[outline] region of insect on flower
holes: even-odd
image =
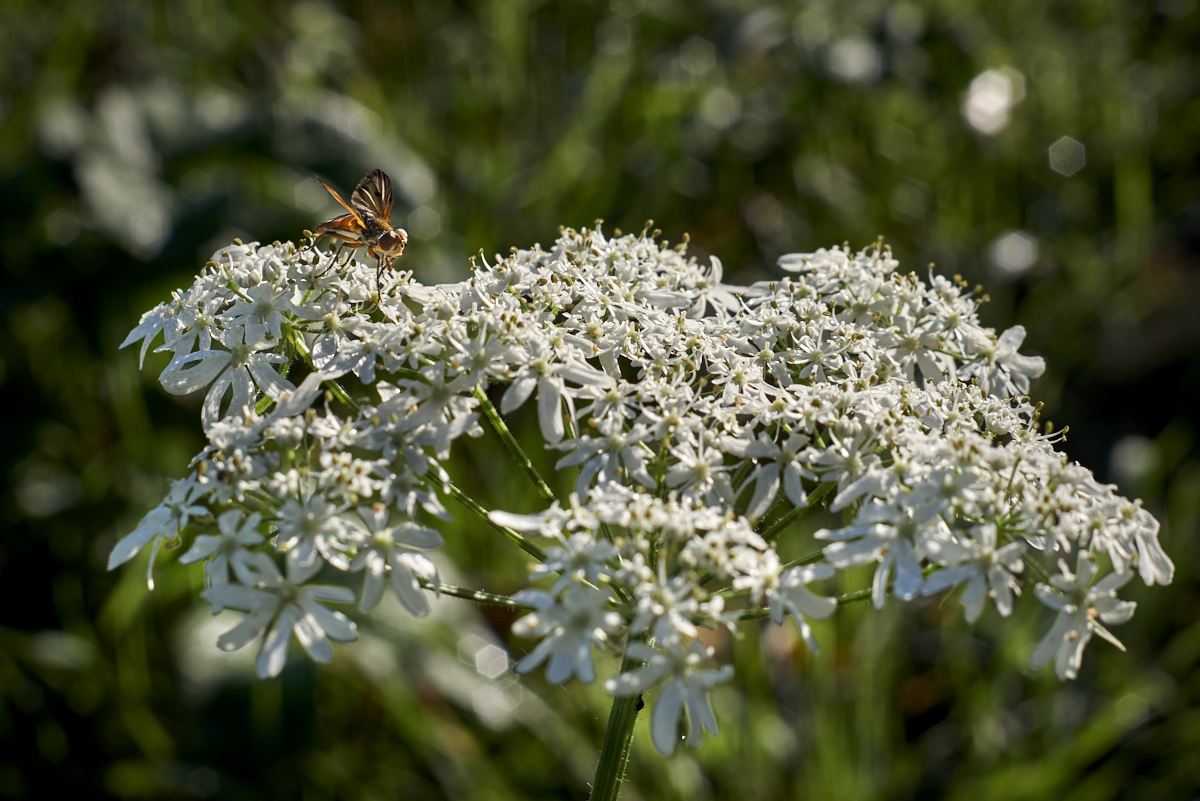
[[[317,180],[349,213],[333,218],[316,226],[314,243],[325,235],[342,243],[338,253],[345,248],[353,249],[365,247],[369,255],[377,257],[377,289],[380,283],[383,270],[390,267],[392,261],[402,254],[408,238],[406,230],[391,227],[390,220],[393,204],[393,193],[390,177],[377,168],[362,179],[353,192],[349,203],[332,187],[317,175]]]

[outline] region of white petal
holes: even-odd
[[[111,570],[129,560],[147,543],[157,535],[165,533],[175,533],[168,530],[167,525],[170,520],[170,510],[160,506],[150,511],[142,520],[134,531],[127,535],[118,542],[110,553],[107,569]]]
[[[848,542],[835,542],[825,548],[825,558],[832,565],[836,567],[851,567],[866,564],[876,560],[887,545],[886,541],[875,538],[864,538],[859,540]]]
[[[673,679],[663,690],[655,702],[651,722],[651,736],[654,747],[664,756],[668,756],[673,752],[678,741],[678,726],[684,703],[685,695],[683,683],[678,679]]]
[[[969,579],[979,571],[975,564],[967,564],[936,570],[925,578],[920,592],[925,595],[933,595],[965,581]]]
[[[976,573],[967,584],[961,599],[964,607],[966,621],[973,624],[981,614],[986,596],[986,583],[982,573]]]
[[[395,541],[401,544],[419,548],[433,549],[442,545],[442,537],[438,531],[412,524],[398,526],[394,531]]]
[[[360,610],[367,611],[373,609],[381,599],[384,585],[385,559],[378,551],[371,550],[365,553],[365,572],[360,603]]]
[[[354,622],[341,613],[330,609],[310,597],[306,597],[302,594],[299,599],[299,604],[304,611],[307,619],[330,639],[340,642],[350,642],[357,639],[357,631]]]
[[[254,354],[249,358],[247,366],[250,373],[263,393],[274,400],[279,400],[290,395],[296,391],[296,387],[289,381],[277,372],[263,354]]]
[[[1148,586],[1159,584],[1166,585],[1172,582],[1175,568],[1172,562],[1160,545],[1157,534],[1152,535],[1139,532],[1134,535],[1139,556],[1138,567],[1140,576]]]
[[[920,561],[911,547],[906,544],[899,544],[893,548],[896,558],[896,571],[893,586],[893,594],[902,600],[909,600],[916,596],[920,590],[923,576]]]
[[[259,637],[271,622],[275,609],[274,605],[264,604],[255,608],[233,628],[219,637],[217,643],[218,647],[224,651],[238,650]]]
[[[873,605],[878,609],[882,609],[886,601],[887,580],[894,557],[894,551],[889,551],[887,555],[877,568],[874,574],[872,582],[872,597]]]
[[[785,493],[791,503],[797,507],[804,507],[807,503],[807,495],[802,483],[799,471],[794,466],[790,466],[785,470],[784,477],[784,485]]]
[[[568,642],[566,636],[559,636],[553,640],[554,644],[550,654],[550,659],[545,671],[546,680],[552,684],[562,684],[569,680],[575,671],[578,654],[576,643]]]
[[[186,395],[204,388],[227,366],[232,356],[228,351],[208,350],[191,353],[164,371],[160,378],[160,382],[166,391],[175,395]],[[195,366],[184,370],[184,366],[194,362]]]
[[[221,538],[209,535],[198,535],[189,550],[180,556],[178,560],[180,564],[190,564],[208,557],[217,552],[221,543]]]
[[[688,739],[688,744],[693,747],[698,747],[701,743],[704,729],[715,735],[719,734],[718,724],[713,714],[704,690],[698,687],[692,687],[687,696],[687,707],[691,724]]]
[[[333,655],[331,646],[323,631],[313,618],[301,614],[293,625],[293,630],[298,640],[312,659],[318,662],[327,662],[331,660]],[[290,608],[297,608],[294,604]]]
[[[228,409],[228,414],[243,414],[248,411],[253,411],[255,396],[254,384],[248,371],[244,368],[230,371],[232,391],[232,397]]]
[[[220,419],[220,407],[222,399],[232,382],[236,371],[231,370],[223,373],[214,381],[207,394],[202,407],[201,420],[204,428],[208,429]]]
[[[1069,626],[1070,615],[1060,612],[1051,628],[1034,649],[1031,654],[1029,663],[1032,668],[1039,669],[1047,664],[1054,657],[1063,638]]]
[[[543,379],[539,381],[538,398],[538,413],[541,432],[549,444],[560,442],[564,434],[564,425],[562,419],[562,396],[556,381],[549,379]]]
[[[523,405],[537,386],[538,380],[536,375],[528,375],[516,379],[501,398],[501,413],[508,414]]]
[[[780,465],[773,462],[759,467],[759,473],[755,485],[755,491],[746,510],[746,517],[753,521],[765,514],[774,500],[780,484]]]
[[[421,618],[429,614],[430,608],[428,601],[421,588],[413,571],[397,559],[392,559],[391,584],[401,602],[408,611],[416,617]]]
[[[514,666],[514,671],[519,674],[523,675],[529,673],[542,663],[550,653],[554,645],[553,640],[548,638],[543,640]]]

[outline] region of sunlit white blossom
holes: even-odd
[[[705,730],[714,735],[718,734],[718,726],[709,703],[708,695],[716,684],[728,681],[732,676],[732,666],[726,665],[717,670],[702,669],[698,666],[713,654],[713,649],[704,647],[699,640],[693,640],[689,647],[676,640],[665,643],[665,650],[658,650],[637,641],[630,642],[626,649],[629,657],[646,662],[644,666],[607,681],[604,689],[615,695],[624,696],[643,692],[668,676],[670,680],[655,700],[651,720],[651,739],[656,749],[663,755],[671,755],[677,743],[679,722],[686,708],[690,724],[686,737],[689,745],[699,747]]]
[[[1059,677],[1076,676],[1086,643],[1135,611],[1115,592],[1136,573],[1149,585],[1169,583],[1175,574],[1152,514],[1062,455],[1026,393],[1045,363],[1019,352],[1026,333],[1019,325],[1000,334],[980,322],[978,297],[958,280],[906,273],[882,241],[857,252],[838,247],[782,257],[776,275],[746,286],[728,285],[718,257],[705,264],[647,233],[608,236],[597,227],[563,230],[554,243],[476,260],[466,281],[425,286],[401,268],[377,277],[374,264],[287,243],[223,247],[189,285],[143,316],[124,343],[172,354],[159,379],[171,394],[206,393],[199,415],[206,443],[183,480],[110,552],[110,568],[129,560],[146,544],[180,540],[185,565],[204,560],[209,605],[249,613],[219,644],[230,651],[263,636],[259,674],[278,675],[293,632],[316,660],[329,659],[333,642],[354,638],[354,623],[319,602],[355,600],[350,589],[307,585],[322,568],[355,586],[360,611],[375,610],[389,584],[410,614],[426,616],[432,591],[526,609],[513,631],[533,641],[516,668],[523,675],[544,664],[549,682],[596,679],[595,651],[627,643],[626,654],[646,663],[604,685],[622,696],[668,681],[650,701],[653,745],[669,754],[686,710],[692,744],[716,728],[707,693],[732,673],[729,666],[708,669],[702,629],[791,615],[809,649],[818,647],[811,624],[865,593],[856,566],[871,565],[874,607],[958,588],[968,621],[977,620],[989,598],[1006,618],[1031,579],[1062,557],[1076,560],[1035,591],[1059,616],[1032,655],[1035,666],[1054,659]],[[505,598],[445,584],[427,553],[452,532],[501,538],[523,549],[531,587]],[[816,532],[820,552],[788,566],[783,555],[810,553],[813,513],[842,520]],[[465,436],[486,442],[465,461],[449,458]],[[836,577],[849,595],[827,597],[818,582]],[[502,497],[474,498],[466,487],[500,488]]]

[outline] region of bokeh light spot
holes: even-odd
[[[632,17],[640,13],[644,6],[644,0],[611,0],[610,6],[613,11],[618,14],[625,17]]]
[[[618,55],[627,50],[631,44],[632,34],[630,25],[622,19],[616,18],[610,18],[597,26],[596,33],[597,45],[601,51],[609,55]]]
[[[437,235],[441,230],[441,221],[440,214],[427,206],[420,206],[408,216],[408,231],[418,239],[427,240]]]
[[[715,46],[704,38],[698,36],[694,36],[683,43],[680,50],[680,62],[684,69],[696,76],[702,76],[711,70],[715,64],[716,58]]]
[[[1137,694],[1129,694],[1117,701],[1114,708],[1115,717],[1119,723],[1127,728],[1136,728],[1147,720],[1149,711],[1147,702]]]
[[[1120,438],[1112,447],[1109,460],[1109,469],[1111,477],[1122,484],[1136,482],[1150,475],[1158,467],[1160,459],[1158,447],[1154,441],[1143,436],[1130,434]]]
[[[185,199],[192,202],[201,202],[210,196],[213,184],[211,175],[205,170],[197,168],[189,171],[180,177],[179,188],[180,192]],[[315,180],[310,179],[310,183],[316,184]],[[301,206],[309,210],[308,206]]]
[[[830,34],[830,24],[820,7],[815,5],[809,7],[797,17],[793,25],[793,38],[796,43],[808,50],[812,50],[823,44],[828,38]]]
[[[1015,279],[1026,273],[1036,261],[1038,256],[1038,240],[1031,234],[1024,231],[1011,231],[1000,234],[992,243],[990,257],[996,276],[1002,279]]]
[[[735,123],[742,115],[742,102],[739,96],[724,88],[718,87],[707,94],[701,104],[700,114],[704,121],[717,128],[725,128]]]
[[[477,688],[472,694],[472,703],[476,713],[484,724],[494,729],[500,730],[508,728],[512,724],[515,710],[519,703],[519,699],[515,699],[502,688],[490,684]]]
[[[475,634],[468,634],[460,639],[458,646],[458,654],[461,661],[474,665],[475,660],[475,656],[481,649],[491,644],[488,641],[481,637]]]
[[[296,206],[308,212],[316,212],[328,205],[332,206],[336,202],[315,178],[308,178],[297,183],[294,192],[294,197]]]
[[[68,245],[77,238],[80,228],[78,216],[68,208],[63,207],[55,210],[46,216],[44,223],[47,238],[53,243],[61,247]]]
[[[1068,177],[1074,175],[1086,165],[1086,148],[1082,143],[1068,136],[1064,136],[1049,147],[1049,162],[1052,169],[1060,174]]]
[[[1024,98],[1024,78],[1020,73],[1010,68],[996,70],[987,70],[973,79],[964,95],[962,103],[962,113],[969,125],[978,131],[987,135],[995,135],[1009,125],[1011,109]]]
[[[848,83],[873,83],[881,76],[883,63],[879,49],[872,43],[863,39],[847,38],[839,41],[829,50],[828,67],[835,76]]]
[[[476,670],[482,675],[490,679],[497,678],[507,670],[509,665],[508,653],[503,649],[493,644],[489,644],[478,650],[475,654],[474,658]]]

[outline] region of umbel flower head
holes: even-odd
[[[214,609],[244,609],[246,619],[219,639],[225,650],[260,642],[258,671],[269,677],[282,671],[293,634],[315,660],[332,658],[330,642],[355,638],[355,624],[325,604],[351,603],[369,612],[389,585],[410,614],[425,616],[433,591],[525,609],[513,632],[539,641],[517,665],[522,674],[545,666],[548,681],[595,680],[594,651],[625,642],[628,671],[604,683],[612,694],[651,693],[653,744],[668,754],[686,717],[689,744],[718,729],[706,695],[732,673],[701,640],[702,630],[753,618],[792,619],[810,649],[819,647],[812,623],[831,616],[840,600],[823,594],[821,584],[847,568],[875,565],[868,594],[876,607],[960,588],[966,619],[975,621],[989,605],[1009,617],[1030,576],[1044,578],[1031,594],[1058,614],[1030,659],[1035,668],[1054,660],[1060,677],[1075,677],[1092,633],[1117,642],[1105,626],[1128,621],[1135,607],[1115,594],[1137,572],[1146,584],[1168,584],[1174,572],[1152,516],[1055,450],[1025,392],[1044,368],[1042,359],[1018,353],[1025,332],[1018,326],[999,334],[978,322],[978,301],[957,282],[904,273],[882,242],[856,253],[839,247],[781,258],[778,279],[729,286],[716,258],[708,267],[647,233],[608,236],[595,229],[564,229],[555,243],[473,263],[470,279],[424,286],[402,271],[377,290],[374,266],[287,244],[235,244],[215,255],[193,284],[146,314],[125,342],[172,354],[160,380],[170,393],[207,392],[200,418],[208,443],[160,505],[111,552],[110,568],[129,560],[147,543],[184,537],[187,562],[207,560],[205,597]],[[436,567],[447,494],[480,518],[480,536],[503,536],[535,558],[529,588],[508,599],[441,584]],[[444,462],[459,437],[481,435],[486,421],[548,506],[532,516],[487,507],[458,490]],[[793,523],[816,505],[846,514],[847,525],[815,532],[816,556],[787,564],[777,549],[812,539]],[[555,469],[569,471],[575,492],[557,499],[524,452],[540,446],[558,453]],[[534,402],[542,442],[517,443],[502,416]],[[361,592],[308,583],[320,574],[362,571]]]

